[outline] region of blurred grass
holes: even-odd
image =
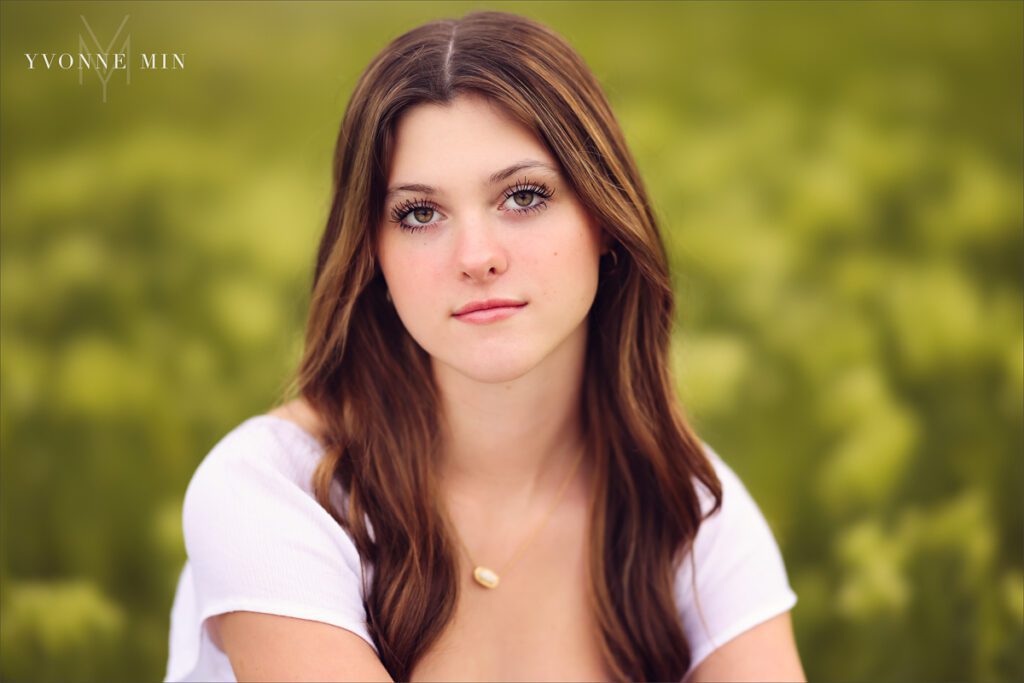
[[[197,462],[230,427],[271,404],[299,352],[313,254],[327,209],[331,150],[345,102],[362,68],[392,37],[426,20],[486,7],[521,12],[546,22],[575,44],[604,84],[644,174],[669,247],[679,299],[679,326],[672,355],[679,389],[698,432],[732,463],[756,496],[777,535],[800,600],[793,616],[806,669],[812,680],[1024,680],[1024,461],[1024,318],[1021,287],[1024,15],[1021,2],[723,3],[6,3],[0,4],[0,468],[0,679],[29,681],[163,678],[170,603],[183,560],[179,503]],[[24,52],[76,52],[83,14],[101,39],[108,39],[127,13],[132,52],[186,52],[185,72],[133,72],[131,85],[112,77],[104,104],[98,79],[78,85],[76,72],[26,70]]]

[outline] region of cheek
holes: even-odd
[[[396,300],[413,305],[419,309],[423,308],[418,304],[436,294],[434,273],[421,262],[414,259],[399,260],[393,264],[393,268],[388,278],[393,296]]]
[[[596,280],[599,258],[599,245],[584,224],[574,230],[568,231],[556,242],[550,243],[545,253],[546,264],[545,269],[553,279],[573,289],[588,288],[592,280]]]
[[[416,292],[415,282],[420,281],[422,276],[418,271],[421,267],[421,259],[414,258],[414,252],[393,235],[381,238],[379,252],[379,264],[393,298],[404,300]]]
[[[387,254],[381,265],[397,313],[409,331],[416,333],[426,333],[424,325],[430,325],[436,318],[437,307],[448,299],[442,289],[442,271],[437,259],[430,258],[426,251],[413,249],[394,249]]]
[[[598,255],[584,242],[572,240],[550,246],[539,255],[533,273],[534,291],[540,299],[545,310],[544,317],[551,329],[556,329],[567,323],[575,323],[580,314],[588,310],[596,294],[598,279]]]

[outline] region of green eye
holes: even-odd
[[[391,213],[391,221],[399,226],[403,231],[416,232],[430,228],[435,225],[437,221],[431,222],[441,214],[430,200],[408,200],[393,209]],[[410,218],[412,222],[405,222]]]
[[[507,188],[504,194],[504,200],[502,205],[506,211],[521,214],[547,208],[548,201],[555,192],[542,183],[535,183],[524,179]]]

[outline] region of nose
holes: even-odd
[[[455,259],[463,280],[485,282],[505,272],[508,266],[508,253],[496,232],[499,228],[484,221],[474,221],[473,224],[464,227],[460,230],[456,247]]]

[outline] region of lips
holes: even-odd
[[[454,312],[453,316],[459,316],[477,311],[486,310],[496,308],[518,308],[526,305],[526,302],[510,299],[490,299],[471,302],[461,307]]]

